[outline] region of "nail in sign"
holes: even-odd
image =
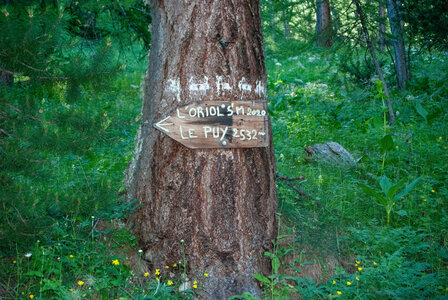
[[[269,145],[268,122],[268,116],[266,100],[255,100],[253,101],[234,101],[230,102],[216,101],[208,101],[193,103],[177,108],[169,114],[154,123],[154,127],[180,143],[191,149],[208,148],[241,148],[266,147]]]

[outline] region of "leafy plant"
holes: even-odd
[[[272,299],[276,298],[275,299],[287,297],[290,287],[286,283],[285,279],[288,277],[283,274],[279,274],[279,269],[281,265],[281,258],[287,255],[293,249],[288,249],[281,251],[278,247],[278,241],[283,238],[287,237],[287,235],[279,235],[276,241],[273,241],[274,247],[273,253],[269,252],[265,252],[264,255],[270,258],[271,262],[272,274],[267,277],[261,274],[254,274],[254,278],[263,283],[267,292],[266,294]]]
[[[377,192],[377,190],[366,185],[361,183],[359,185],[365,193],[376,198],[381,205],[385,208],[386,212],[387,220],[387,224],[390,225],[390,215],[394,208],[396,201],[407,195],[411,191],[421,178],[421,177],[416,179],[408,185],[402,190],[406,183],[406,179],[401,180],[395,184],[393,184],[386,175],[383,175],[379,183],[382,193]]]

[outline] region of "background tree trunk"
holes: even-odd
[[[374,47],[369,35],[368,29],[366,23],[366,18],[364,12],[361,7],[359,0],[353,0],[355,4],[357,13],[361,23],[362,30],[364,34],[365,40],[374,63],[377,74],[383,85],[383,90],[386,97],[386,101],[388,108],[389,123],[392,127],[395,121],[395,118],[392,104],[390,99],[390,95],[388,89],[388,87],[383,75],[382,70],[377,59]]]
[[[386,31],[385,22],[385,5],[384,0],[380,0],[379,3],[379,22],[378,26],[379,34],[379,40],[378,42],[380,51],[384,51],[385,45],[385,29]]]
[[[316,0],[316,25],[317,45],[323,47],[330,47],[332,44],[332,32],[331,15],[330,4],[329,0]]]
[[[198,280],[199,286],[204,288],[201,297],[209,299],[224,299],[231,295],[248,291],[258,296],[261,292],[252,274],[268,272],[270,263],[262,254],[272,249],[272,241],[276,236],[277,195],[275,181],[275,164],[271,137],[270,148],[208,149],[190,150],[152,127],[155,121],[177,107],[196,101],[233,101],[266,99],[266,74],[262,38],[259,1],[251,0],[238,2],[228,1],[153,1],[151,3],[153,29],[148,71],[145,80],[145,94],[142,112],[142,124],[137,134],[135,154],[127,169],[125,181],[128,200],[137,199],[141,206],[135,210],[128,220],[128,224],[138,238],[144,251],[144,258],[152,268],[158,268],[182,261],[181,239],[183,240],[190,281]],[[211,275],[207,278],[201,276],[204,272]]]
[[[1,85],[8,86],[12,86],[14,81],[14,78],[12,73],[6,72],[1,69],[0,70],[0,87]]]
[[[290,29],[289,20],[287,16],[286,11],[287,8],[284,8],[282,11],[282,15],[284,28],[285,40],[288,41],[289,41],[290,35]]]
[[[276,37],[275,22],[275,9],[274,5],[273,0],[267,0],[270,2],[268,2],[270,6],[269,10],[270,20],[270,30],[272,37],[273,40],[276,41]]]
[[[407,66],[406,57],[403,34],[401,26],[401,20],[397,3],[395,0],[387,0],[387,7],[390,26],[393,37],[392,43],[393,43],[395,62],[395,67],[397,75],[397,81],[399,89],[406,89],[406,83],[410,78],[410,73]]]

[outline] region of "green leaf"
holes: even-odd
[[[411,183],[401,192],[392,199],[395,201],[406,195],[411,191],[421,178],[422,177],[419,177],[416,179]]]
[[[275,274],[279,273],[278,272],[278,270],[280,266],[280,261],[278,257],[274,257],[272,260],[272,268]]]
[[[387,135],[382,138],[382,139],[378,141],[378,143],[384,152],[388,151],[394,148],[394,143],[393,139],[391,135]]]
[[[380,81],[382,80],[376,79],[375,84],[375,88],[378,94],[382,93],[383,91],[383,83]]]
[[[375,190],[368,186],[360,183],[359,185],[363,191],[367,194],[376,198],[378,199],[380,203],[382,203],[386,200],[384,196],[381,194],[375,191]]]
[[[47,279],[43,279],[44,284],[41,290],[41,291],[54,290],[59,290],[60,288],[60,283],[59,281],[53,282]]]
[[[387,195],[388,199],[392,199],[398,190],[399,190],[403,187],[406,182],[406,179],[403,179],[398,182],[398,183],[394,185],[390,188],[388,193]]]
[[[279,240],[286,237],[289,237],[291,235],[279,235],[277,238],[277,240]]]
[[[40,271],[30,271],[24,274],[26,276],[32,276],[43,277],[43,273]]]
[[[426,120],[427,120],[427,117],[428,113],[423,107],[420,103],[417,103],[415,107],[416,111]]]
[[[396,211],[395,213],[401,216],[407,216],[407,214],[408,216],[407,211],[403,210],[398,210],[400,211]]]
[[[390,199],[388,196],[390,188],[391,188],[392,184],[386,175],[383,175],[380,181],[380,186],[384,194]]]
[[[266,284],[270,284],[271,283],[268,278],[267,278],[264,276],[260,274],[254,274],[253,277],[259,281],[260,281]]]

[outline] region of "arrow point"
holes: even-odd
[[[165,121],[169,119],[171,117],[169,116],[165,118],[156,123],[155,124],[156,127],[160,130],[162,130],[168,133],[169,133],[169,130],[163,127],[165,126],[174,125],[173,123],[162,123]]]

